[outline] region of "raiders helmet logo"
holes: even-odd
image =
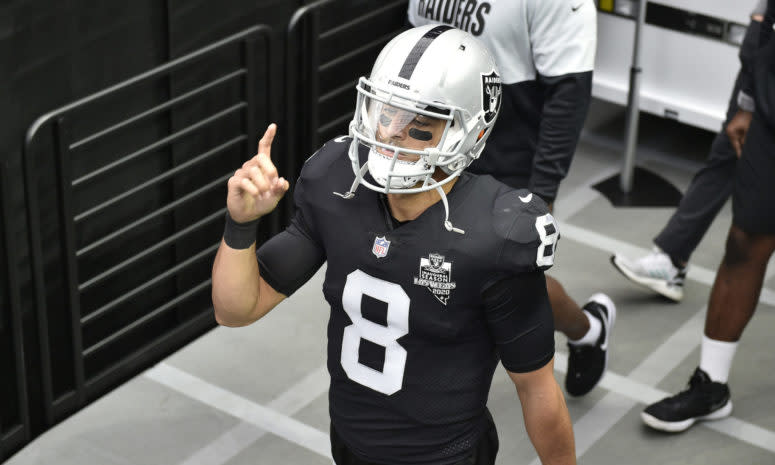
[[[489,75],[482,74],[482,107],[484,111],[484,118],[486,123],[491,123],[498,113],[501,105],[501,78],[494,69]]]

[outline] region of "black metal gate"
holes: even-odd
[[[289,179],[295,179],[300,172],[300,160],[305,160],[324,142],[338,135],[348,134],[348,124],[352,117],[356,97],[355,86],[359,77],[369,73],[378,53],[385,44],[406,27],[407,0],[380,1],[368,0],[320,0],[298,9],[289,22],[286,40],[286,102],[288,131],[294,136],[287,143],[289,165],[283,168]]]
[[[40,330],[41,381],[46,423],[53,424],[215,325],[210,298],[210,267],[220,239],[224,213],[226,180],[255,147],[257,129],[270,120],[269,52],[271,32],[268,26],[256,26],[40,117],[29,129],[24,146],[25,178],[36,313]],[[121,121],[102,121],[104,114],[123,114]],[[46,186],[43,179],[56,179],[56,186]],[[100,111],[110,105],[112,112]]]
[[[25,136],[23,158],[30,263],[17,264],[16,244],[25,239],[7,234],[11,223],[6,166],[0,165],[0,258],[5,262],[0,288],[0,461],[41,432],[213,327],[209,272],[221,235],[227,179],[254,149],[266,124],[277,120],[271,109],[285,108],[274,158],[282,175],[294,183],[302,162],[324,141],[347,132],[355,101],[355,85],[359,76],[367,74],[380,48],[405,27],[407,0],[320,0],[298,9],[286,27],[285,70],[272,72],[272,32],[268,26],[256,26],[37,118]],[[294,211],[288,195],[270,221],[262,222],[261,238],[275,234]],[[25,278],[34,288],[20,293]]]
[[[0,461],[5,455],[5,450],[12,450],[29,440],[30,429],[23,344],[19,290],[19,281],[16,268],[16,247],[13,235],[4,233],[9,228],[0,228],[0,258],[6,266],[1,274],[4,278],[0,285],[0,398],[6,400],[0,403]],[[0,161],[0,217],[3,225],[9,225],[11,221],[7,200],[10,196],[6,189],[9,184],[7,176],[8,170],[4,163]]]

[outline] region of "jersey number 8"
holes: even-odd
[[[547,214],[537,217],[535,222],[535,226],[541,241],[539,248],[538,246],[536,263],[539,267],[552,266],[554,262],[554,255],[557,242],[559,236],[559,232],[555,224],[553,216],[547,212]]]
[[[355,382],[387,395],[393,394],[402,388],[407,352],[396,340],[408,333],[410,299],[400,285],[371,276],[357,269],[347,276],[341,304],[353,323],[344,328],[341,355],[341,364],[348,377]],[[381,372],[360,363],[358,359],[361,339],[365,339],[385,348],[384,366]],[[387,304],[387,327],[364,318],[361,309],[361,301],[364,294]]]

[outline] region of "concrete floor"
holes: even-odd
[[[636,257],[651,249],[651,240],[673,212],[671,208],[615,208],[591,186],[620,171],[623,109],[595,101],[569,176],[563,184],[555,208],[562,236],[553,274],[580,303],[596,291],[607,292],[618,306],[618,316],[612,337],[609,370],[598,387],[585,397],[567,399],[574,426],[579,464],[775,464],[775,410],[768,406],[775,404],[775,356],[770,335],[775,325],[775,266],[770,266],[758,311],[740,343],[732,371],[730,385],[735,409],[731,418],[699,425],[680,435],[659,434],[643,426],[638,415],[646,404],[683,388],[697,363],[706,303],[732,216],[727,204],[694,255],[682,303],[674,304],[626,281],[608,262],[612,251]],[[239,329],[217,328],[42,435],[6,462],[10,465],[54,464],[61,465],[150,465],[331,464],[328,441],[327,374],[324,366],[327,307],[321,295],[322,272],[257,324]],[[646,115],[642,118],[638,165],[657,172],[684,191],[710,145],[712,134]],[[536,455],[525,433],[515,389],[503,370],[497,370],[489,401],[502,441],[497,464],[537,464]],[[564,336],[557,334],[556,377],[563,383],[567,352]]]

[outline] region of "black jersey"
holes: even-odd
[[[554,355],[553,324],[542,270],[551,265],[558,234],[545,203],[525,190],[516,191],[487,176],[463,174],[448,195],[451,220],[466,233],[449,232],[443,227],[444,207],[439,201],[412,221],[395,225],[383,195],[361,187],[354,198],[344,199],[332,193],[346,191],[354,178],[348,154],[349,137],[329,142],[305,164],[294,192],[298,214],[289,228],[262,246],[258,253],[261,274],[272,287],[288,296],[327,259],[323,292],[332,310],[328,326],[328,368],[332,379],[329,395],[332,424],[352,452],[371,462],[390,464],[451,464],[461,459],[474,445],[486,423],[485,407],[492,377],[499,357],[506,368],[515,372],[531,371],[546,365]]]

